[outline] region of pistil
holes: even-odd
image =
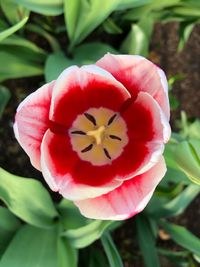
[[[95,130],[88,131],[87,134],[87,135],[92,137],[94,138],[97,145],[100,145],[102,143],[103,135],[104,137],[105,126],[101,126]]]

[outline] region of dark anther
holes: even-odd
[[[107,158],[111,159],[111,157],[107,149],[105,148],[104,147],[104,152]]]
[[[114,114],[109,120],[107,125],[109,125],[113,122],[117,115],[118,114]]]
[[[86,133],[82,131],[72,131],[71,134],[85,135],[86,135]]]
[[[110,138],[113,139],[121,141],[122,139],[120,137],[113,135],[109,135]]]
[[[91,144],[82,150],[80,151],[83,153],[87,152],[91,150],[93,146],[93,144]]]
[[[85,117],[90,121],[96,126],[96,118],[95,120],[94,116],[92,116],[92,115],[88,113],[84,113]]]

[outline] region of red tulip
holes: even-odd
[[[32,165],[43,173],[45,180],[53,191],[57,191],[68,199],[74,201],[84,216],[97,219],[119,220],[131,217],[144,209],[151,197],[155,188],[166,172],[166,167],[162,155],[164,147],[170,136],[169,115],[169,104],[166,78],[163,71],[146,59],[139,56],[117,55],[107,54],[95,64],[81,67],[73,66],[63,71],[57,80],[45,85],[27,97],[18,107],[14,126],[15,136],[30,158]]]

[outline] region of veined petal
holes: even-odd
[[[164,112],[164,113],[169,121],[169,111],[170,113],[169,105],[167,85],[167,81],[164,72],[150,61],[140,56],[128,55],[118,55],[106,54],[103,58],[97,61],[96,65],[108,71],[109,72],[128,89],[131,94],[133,98],[136,98],[138,93],[141,91],[148,92],[158,103]]]
[[[56,81],[55,87],[53,93],[51,106],[50,115],[51,120],[59,124],[61,124],[69,128],[75,119],[76,119],[77,115],[81,114],[87,110],[91,107],[96,108],[101,107],[109,108],[115,111],[118,111],[123,102],[129,98],[130,98],[130,94],[122,84],[116,80],[113,76],[103,69],[94,65],[90,65],[79,68],[76,66],[71,67],[63,71]]]
[[[19,106],[15,117],[14,130],[15,136],[18,141],[30,158],[32,165],[36,168],[40,170],[40,146],[44,135],[49,125],[49,113],[53,87],[55,83],[55,81],[47,84],[43,86],[33,93],[28,96],[24,100]]]
[[[123,220],[133,216],[142,211],[145,207],[149,201],[157,185],[165,174],[166,170],[165,160],[161,157],[158,163],[148,171],[130,180],[124,182],[121,186],[110,192],[96,198],[92,198],[79,201],[75,201],[75,203],[80,210],[83,215],[89,218],[95,219],[106,220]]]

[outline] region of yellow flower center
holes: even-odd
[[[127,128],[126,124],[123,118],[117,113],[109,109],[100,107],[102,108],[91,108],[82,114],[78,115],[69,131],[72,148],[78,155],[82,160],[87,161],[96,166],[102,166],[108,164],[112,164],[112,161],[119,157],[123,151],[124,147],[128,144]]]

